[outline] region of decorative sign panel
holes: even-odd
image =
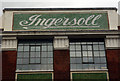
[[[30,30],[37,29],[35,30],[41,29],[45,30],[50,29],[99,29],[108,30],[108,22],[107,13],[35,13],[37,14],[29,13],[14,13],[13,26],[13,30]]]

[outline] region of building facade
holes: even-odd
[[[74,9],[70,8],[66,9],[57,8],[43,9],[15,9],[10,8],[4,10],[3,16],[2,31],[2,77],[3,81],[9,81],[7,80],[16,81],[30,81],[34,80],[41,81],[78,81],[119,81],[120,75],[119,76],[120,70],[120,32],[118,26],[118,16],[116,8],[78,8]]]

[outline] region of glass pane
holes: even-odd
[[[42,51],[47,51],[47,46],[42,46]]]
[[[36,58],[30,58],[30,63],[36,63]]]
[[[23,51],[23,46],[18,46],[18,51]]]
[[[75,44],[77,45],[78,43],[80,46],[80,42],[76,42]]]
[[[75,45],[70,45],[70,50],[75,50]]]
[[[70,63],[76,63],[76,58],[70,58]]]
[[[17,70],[22,70],[22,65],[17,65]]]
[[[29,51],[29,46],[24,46],[24,51]]]
[[[30,65],[23,65],[22,68],[22,70],[28,70],[29,66]]]
[[[83,62],[88,62],[88,58],[84,57],[83,58]]]
[[[23,64],[29,64],[29,58],[27,59],[23,59]]]
[[[30,52],[30,57],[36,57],[36,53],[34,52]]]
[[[89,69],[94,69],[94,64],[89,64]]]
[[[87,56],[87,51],[83,51],[83,56]]]
[[[81,42],[81,44],[86,44],[86,42]]]
[[[53,63],[53,58],[48,58],[48,63]]]
[[[47,57],[47,53],[49,52],[42,52],[41,57]]]
[[[48,70],[53,70],[53,65],[48,64],[48,67],[47,65]]]
[[[75,69],[76,71],[76,64],[71,64],[70,67],[70,69]]]
[[[106,58],[101,58],[101,63],[106,63]]]
[[[100,58],[94,58],[94,62],[96,63],[100,63]]]
[[[22,59],[17,59],[17,64],[22,64]]]
[[[48,57],[53,57],[53,52],[48,52]]]
[[[36,58],[36,63],[40,63],[40,58]]]
[[[41,65],[41,70],[47,70],[47,65]]]
[[[92,50],[92,45],[88,45],[87,48],[88,46],[88,50]]]
[[[25,52],[18,52],[17,55],[17,57],[23,57],[23,53]]]
[[[40,46],[36,46],[36,51],[40,51]]]
[[[104,48],[105,50],[104,45],[99,45],[99,49],[102,50],[104,50]]]
[[[81,51],[76,51],[76,57],[81,57]]]
[[[75,57],[75,52],[70,52],[70,57]]]
[[[87,50],[87,45],[82,45],[82,50]]]
[[[40,57],[40,52],[36,52],[36,57]]]
[[[24,52],[24,57],[29,57],[29,52]]]
[[[53,47],[52,46],[48,46],[48,51],[52,51],[53,49]]]
[[[98,50],[98,45],[93,45],[93,50]]]
[[[41,64],[47,64],[48,62],[47,58],[41,58]]]
[[[76,58],[76,63],[82,63],[82,59],[80,58]]]
[[[30,51],[35,51],[35,46],[31,46],[30,49]]]
[[[93,62],[93,58],[88,58],[89,63],[90,62]]]
[[[100,69],[100,64],[95,64],[95,69]]]
[[[81,50],[81,45],[76,45],[76,50]]]
[[[100,55],[101,57],[105,57],[105,51],[100,51]]]
[[[82,64],[76,64],[76,69],[82,69]]]
[[[93,56],[92,51],[88,51],[88,56],[91,57]]]
[[[94,51],[94,57],[99,57],[99,51]]]
[[[88,69],[89,65],[90,64],[83,64],[83,69]]]
[[[87,44],[92,44],[92,42],[87,42]]]
[[[101,64],[101,69],[107,69],[107,68],[106,64]]]

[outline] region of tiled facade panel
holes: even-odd
[[[119,50],[115,49],[117,50],[113,49],[115,50],[109,50],[109,49],[105,52],[107,52],[107,56],[108,68],[110,81],[120,81],[120,48]]]
[[[54,78],[55,80],[53,81],[69,81],[70,79],[70,61],[69,50],[54,50]]]
[[[1,81],[15,81],[15,76],[16,64],[16,60],[17,52],[15,51],[3,51],[2,54],[2,78],[3,80]]]

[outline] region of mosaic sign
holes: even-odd
[[[49,29],[101,29],[105,30],[103,29],[108,29],[108,24],[107,13],[61,13],[63,14],[59,13],[41,13],[37,14],[25,13],[14,13],[13,24],[13,30],[30,30],[37,29],[35,30],[42,29],[46,30]]]

